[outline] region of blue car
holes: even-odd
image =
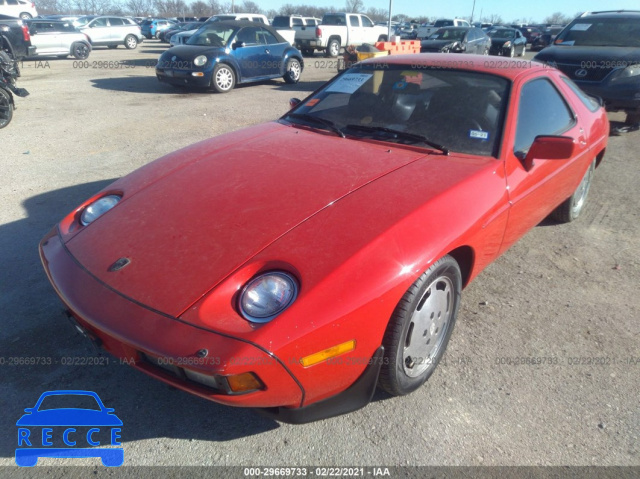
[[[168,29],[174,26],[176,22],[165,19],[145,19],[141,24],[141,33],[148,39],[155,38],[159,38],[159,34],[163,31]]]
[[[288,83],[294,84],[299,81],[303,68],[303,60],[301,52],[293,47],[270,26],[246,21],[216,21],[208,22],[195,32],[184,45],[172,47],[160,56],[156,69],[156,75],[159,81],[178,86],[187,86],[212,88],[221,93],[230,92],[237,84],[267,80],[281,77]]]
[[[35,466],[39,457],[75,458],[100,457],[104,466],[116,467],[122,465],[124,460],[123,448],[75,447],[86,438],[87,446],[103,445],[95,436],[105,429],[109,429],[110,440],[108,446],[119,446],[120,428],[124,423],[113,413],[114,408],[106,408],[95,392],[79,390],[61,390],[59,391],[49,391],[42,394],[34,407],[25,409],[26,414],[17,421],[18,431],[18,447],[15,452],[15,461],[19,466],[28,467]],[[67,427],[60,437],[68,447],[53,447],[53,434],[57,431],[59,426]],[[77,432],[76,427],[90,427],[84,435]],[[81,407],[66,407],[74,404]],[[41,434],[38,428],[42,428]]]

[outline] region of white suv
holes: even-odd
[[[35,5],[35,3],[29,0],[0,0],[0,14],[25,19],[30,19],[38,15]]]

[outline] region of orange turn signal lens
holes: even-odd
[[[263,389],[263,384],[257,377],[254,373],[248,372],[240,374],[228,376],[226,377],[230,390],[235,393]]]
[[[356,346],[356,340],[351,340],[346,342],[345,342],[310,355],[305,357],[300,360],[301,364],[306,368],[326,360],[354,350]]]

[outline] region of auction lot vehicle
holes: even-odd
[[[473,27],[446,27],[438,30],[427,39],[421,41],[421,53],[427,52],[460,53],[488,55],[491,45],[491,40],[483,30]]]
[[[420,39],[427,39],[438,30],[445,27],[470,27],[469,22],[463,19],[459,19],[440,19],[435,21],[433,25],[419,26],[416,30],[416,37]]]
[[[510,57],[519,56],[523,56],[526,52],[526,39],[523,35],[520,30],[512,28],[497,27],[486,33],[491,39],[491,47],[489,51],[490,55],[506,56]]]
[[[627,112],[627,123],[640,123],[640,11],[605,11],[601,12],[586,13],[575,19],[558,35],[553,43],[536,55],[535,60],[544,62],[557,68],[563,72],[588,94],[603,99],[607,110]]]
[[[32,45],[28,26],[22,20],[4,15],[0,15],[0,50],[5,50],[16,60],[20,60],[25,57],[36,55],[36,47]]]
[[[287,83],[297,83],[302,72],[303,62],[301,53],[293,47],[270,26],[247,21],[217,21],[206,23],[189,38],[184,45],[174,46],[162,54],[156,66],[156,75],[159,81],[182,87],[186,86],[212,88],[221,94],[231,91],[237,83],[248,83],[282,77]]]
[[[77,59],[83,60],[89,57],[92,47],[89,39],[86,34],[78,32],[72,24],[66,21],[39,20],[27,20],[32,43],[37,47],[37,56],[44,56],[53,55],[65,58],[70,55]]]
[[[145,373],[189,392],[223,404],[256,408],[281,421],[300,423],[348,412],[368,404],[377,383],[393,395],[405,395],[419,388],[435,370],[447,346],[459,310],[462,287],[550,213],[559,221],[573,221],[584,209],[594,172],[604,155],[610,127],[605,113],[557,70],[533,62],[524,69],[517,60],[503,59],[494,67],[486,56],[448,54],[413,54],[364,60],[331,80],[276,121],[210,139],[168,155],[116,181],[75,208],[40,242],[40,254],[46,273],[79,330],[92,341]]]
[[[35,3],[29,0],[0,0],[0,14],[23,19],[29,19],[38,16]]]
[[[350,45],[359,46],[365,43],[373,44],[379,41],[386,41],[388,36],[388,28],[376,25],[365,15],[348,13],[328,13],[323,16],[322,24],[314,29],[308,28],[299,32],[296,36],[296,43],[305,55],[312,54],[316,50],[325,51],[327,56],[337,58],[341,48]]]
[[[141,27],[132,19],[125,17],[103,16],[87,16],[80,18],[74,22],[77,29],[88,36],[93,47],[98,46],[107,46],[110,48],[116,48],[120,45],[124,45],[128,49],[135,49],[139,43],[145,39],[141,32]]]

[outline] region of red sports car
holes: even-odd
[[[351,411],[368,404],[377,384],[393,395],[408,394],[426,382],[443,355],[456,321],[462,290],[480,271],[550,213],[560,221],[573,221],[583,210],[595,168],[604,157],[610,124],[599,102],[583,93],[560,72],[536,63],[512,60],[490,61],[485,57],[423,54],[371,59],[343,72],[303,101],[292,100],[293,109],[279,120],[204,141],[159,159],[110,185],[70,213],[41,242],[40,251],[45,270],[79,331],[111,353],[152,376],[194,394],[228,405],[257,408],[280,421],[301,423]]]

